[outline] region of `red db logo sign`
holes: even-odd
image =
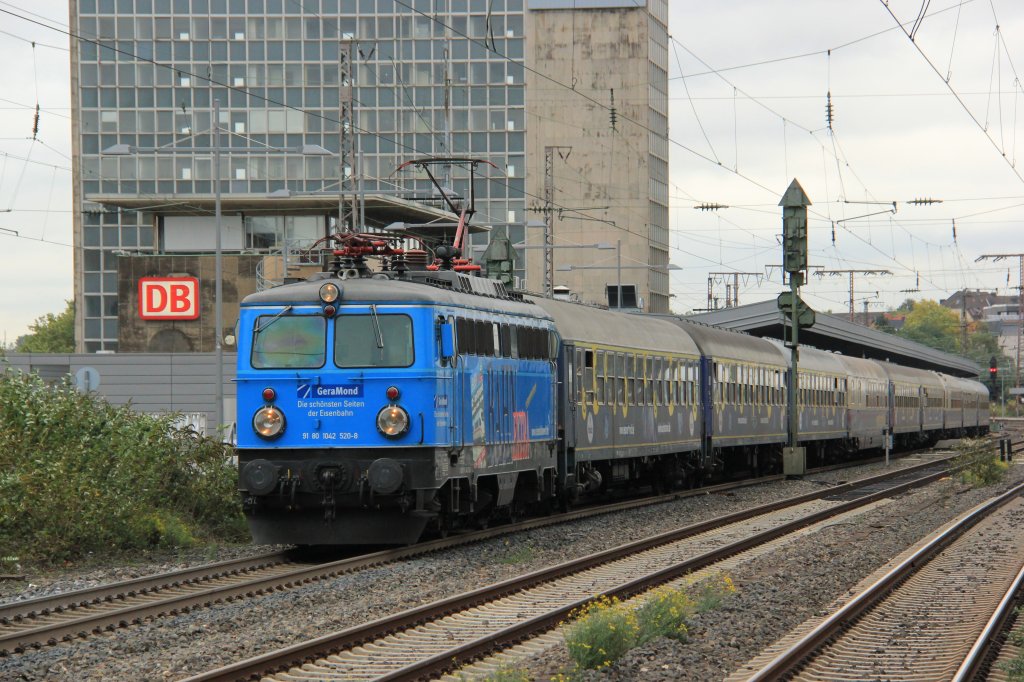
[[[197,278],[192,277],[170,278],[151,277],[139,279],[139,317],[144,320],[193,320],[199,318],[199,283]]]

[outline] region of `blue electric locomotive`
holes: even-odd
[[[429,524],[443,531],[489,516],[495,507],[510,508],[515,491],[550,489],[555,465],[554,356],[558,344],[550,317],[534,305],[506,292],[500,283],[451,271],[423,271],[342,279],[329,274],[247,296],[240,309],[237,387],[239,423],[251,422],[251,428],[239,428],[240,485],[252,533],[257,542],[312,544],[406,543],[415,541]]]

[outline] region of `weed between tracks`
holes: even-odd
[[[685,641],[688,633],[687,622],[692,615],[717,609],[736,589],[728,575],[720,574],[687,588],[665,587],[652,591],[640,605],[634,608],[603,595],[569,616],[577,621],[568,628],[565,637],[567,649],[576,666],[575,670],[560,678],[570,681],[579,671],[609,667],[631,649],[661,637]]]
[[[502,564],[513,565],[528,562],[533,559],[535,555],[535,551],[532,545],[525,544],[512,548],[510,542],[507,538],[504,542],[504,555],[500,560]]]
[[[1007,676],[1010,682],[1024,682],[1024,651],[1021,651],[1016,657],[1006,662],[1001,663],[998,667],[1007,673]],[[1018,627],[1011,632],[1008,638],[1008,643],[1018,647],[1024,648],[1024,629]],[[1020,623],[1021,608],[1016,609],[1018,619],[1018,623]]]
[[[993,450],[992,441],[979,437],[978,439],[964,439],[955,447],[958,454],[951,464],[953,468],[960,468],[959,478],[963,483],[982,487],[995,484],[1003,479],[1008,468],[1007,464],[999,461],[998,456]]]

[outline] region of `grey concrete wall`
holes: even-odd
[[[131,403],[138,412],[153,413],[180,412],[186,420],[211,434],[215,419],[215,402],[217,367],[214,353],[181,353],[48,354],[10,353],[0,360],[0,369],[9,367],[23,371],[35,372],[48,381],[55,381],[69,375],[83,390],[87,387],[116,406]],[[226,422],[233,425],[235,412],[235,378],[236,354],[224,352],[224,413]],[[229,427],[227,434],[234,433]]]

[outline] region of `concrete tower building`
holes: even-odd
[[[655,0],[644,3],[608,0],[531,0],[526,26],[529,70],[527,74],[527,189],[530,207],[541,208],[546,185],[553,197],[554,286],[565,286],[585,301],[613,304],[618,285],[623,285],[622,305],[657,312],[669,312],[667,1]],[[544,259],[530,249],[528,279],[533,288],[543,280]],[[530,244],[543,244],[542,229],[529,230]],[[621,249],[575,248],[575,245],[600,244],[617,248],[621,241]],[[542,221],[545,216],[531,211],[531,218]]]
[[[555,245],[622,241],[622,266],[652,265],[651,269],[622,269],[650,310],[667,311],[666,0],[278,0],[71,0],[75,264],[76,336],[79,351],[211,350],[216,334],[228,335],[239,298],[282,273],[270,263],[285,261],[331,230],[339,208],[339,175],[350,193],[358,176],[367,195],[366,226],[374,229],[395,220],[428,220],[441,214],[428,206],[433,188],[425,176],[394,171],[403,162],[419,156],[470,156],[488,159],[499,168],[477,183],[477,224],[506,229],[514,244],[542,245],[542,230],[526,229],[529,222],[543,220],[544,172],[545,147],[571,145],[570,164],[554,167],[554,206],[571,209],[553,217]],[[199,318],[175,324],[174,333],[154,332],[139,323],[137,279],[146,276],[188,275],[199,280]],[[556,265],[609,265],[611,270],[558,271],[556,279],[589,300],[605,301],[604,285],[616,279],[614,250],[551,249]],[[220,105],[224,329],[213,323],[214,175],[212,109]],[[529,290],[543,291],[544,249],[526,249],[516,268],[520,280]],[[457,194],[468,195],[468,175],[456,167],[448,181]],[[609,105],[612,88],[619,121],[612,131],[608,112],[578,94]],[[351,131],[352,153],[342,160],[342,130]],[[340,123],[351,83],[351,127]],[[296,153],[304,145],[323,147],[333,156]],[[577,89],[576,93],[535,77],[536,71]],[[134,148],[125,156],[102,153],[117,144]]]

